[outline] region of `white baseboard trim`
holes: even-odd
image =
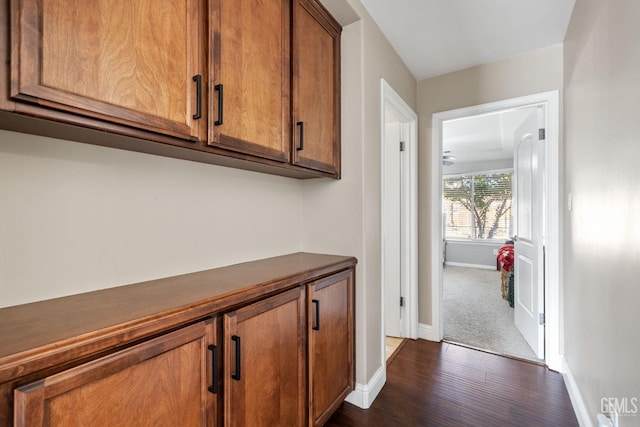
[[[432,325],[422,324],[418,324],[418,338],[432,341],[439,342],[442,340],[435,331]]]
[[[563,364],[563,359],[562,355],[558,354],[551,354],[550,355],[548,351],[545,355],[545,360],[548,368],[553,371],[558,372],[562,374]]]
[[[347,396],[346,401],[363,409],[368,409],[371,405],[379,393],[386,382],[386,371],[385,366],[380,366],[371,379],[367,384],[363,384],[357,383],[354,391]]]
[[[572,372],[566,360],[562,356],[562,374],[565,380],[565,384],[575,413],[580,426],[583,427],[593,427],[592,420],[587,409]]]
[[[488,266],[490,265],[471,264],[467,263],[449,262],[448,261],[444,264],[449,266],[464,267],[483,269],[492,270],[496,270],[496,265]]]

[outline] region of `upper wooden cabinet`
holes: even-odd
[[[224,148],[282,162],[288,162],[290,149],[290,89],[289,85],[290,67],[289,55],[290,37],[290,1],[276,0],[265,1],[253,0],[219,0],[210,2],[213,11],[211,20],[213,85],[210,108],[212,112],[210,144]]]
[[[327,173],[336,176],[340,176],[340,36],[341,29],[334,19],[316,1],[304,0],[294,0],[293,39],[293,119],[296,127],[293,154],[293,164]]]
[[[206,125],[198,95],[202,98],[206,83],[203,67],[204,48],[202,42],[203,14],[199,0],[167,0],[160,2],[153,0],[25,0],[13,2],[12,24],[13,40],[11,79],[11,98],[34,103],[51,108],[189,140],[201,138]]]
[[[340,26],[316,0],[221,0],[212,2],[213,87],[210,110],[212,114],[211,145],[283,162],[291,161],[295,165],[336,177],[340,176]]]
[[[0,69],[0,126],[7,129],[300,178],[325,177],[340,178],[340,26],[317,0],[0,0],[0,9],[9,10],[11,14],[0,14],[0,57],[6,59]]]

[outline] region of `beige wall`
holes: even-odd
[[[638,181],[640,154],[640,32],[638,25],[640,3],[635,0],[583,0],[577,2],[565,41],[565,192],[572,195],[572,211],[565,213],[564,254],[564,273],[565,359],[574,376],[592,422],[599,411],[601,399],[607,397],[640,398],[640,371],[637,364],[640,351],[640,318],[638,314],[640,258],[640,188]],[[632,417],[620,417],[620,426],[639,425],[640,413]]]
[[[412,108],[416,107],[416,81],[358,0],[349,0],[348,3],[360,19],[344,28],[342,38],[342,143],[343,177],[341,181],[317,180],[303,182],[303,248],[312,251],[348,254],[358,256],[356,316],[356,381],[366,385],[383,362],[382,346],[381,299],[380,183],[381,159],[381,88],[380,79],[384,78]],[[338,5],[345,2],[331,2]]]
[[[419,309],[419,323],[431,325],[431,308],[430,234],[431,165],[431,148],[432,117],[434,113],[544,92],[562,89],[563,79],[562,71],[563,51],[562,45],[556,45],[500,61],[471,68],[424,80],[418,82],[417,97],[419,124],[418,184],[419,216]]]
[[[302,219],[302,184],[297,180],[120,150],[0,130],[0,307],[7,306],[194,271],[301,250]]]
[[[363,69],[364,105],[363,128],[364,132],[363,195],[364,244],[366,265],[364,265],[367,290],[367,343],[368,349],[367,372],[369,378],[381,366],[385,363],[384,352],[380,352],[380,338],[383,334],[381,314],[382,298],[381,255],[381,117],[381,78],[385,79],[389,84],[413,110],[417,111],[416,98],[417,82],[378,28],[367,14],[364,20],[364,60]]]

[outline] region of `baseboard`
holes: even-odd
[[[496,270],[496,265],[490,265],[492,266],[487,265],[473,264],[466,263],[450,262],[445,262],[445,265],[448,266],[463,267],[474,268],[492,270]]]
[[[386,367],[381,365],[367,384],[363,384],[357,383],[354,391],[347,396],[346,401],[363,409],[368,409],[371,405],[379,393],[386,382]]]
[[[440,342],[441,338],[437,334],[432,325],[422,324],[418,324],[418,335],[420,339],[423,339],[436,342]]]
[[[592,420],[587,409],[572,372],[566,360],[562,356],[562,372],[570,399],[579,424],[582,427],[593,427]]]
[[[548,368],[553,371],[557,372],[562,373],[563,365],[563,359],[562,355],[558,354],[549,354],[549,350],[545,355],[545,361]]]

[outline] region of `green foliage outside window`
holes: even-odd
[[[505,239],[509,237],[511,221],[512,183],[512,173],[488,173],[487,174],[467,175],[445,178],[443,182],[443,203],[445,210],[445,238],[492,239]]]

